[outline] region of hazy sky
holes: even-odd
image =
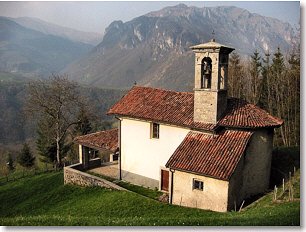
[[[299,23],[300,13],[300,3],[297,1],[287,1],[277,2],[259,1],[255,2],[247,1],[228,1],[224,2],[218,1],[190,1],[186,2],[168,1],[158,1],[130,2],[126,1],[122,2],[118,1],[114,2],[106,1],[108,2],[0,2],[0,15],[10,17],[20,17],[24,16],[40,18],[40,19],[60,25],[77,29],[84,31],[91,31],[101,33],[103,33],[105,29],[112,21],[117,20],[127,21],[152,11],[158,10],[164,7],[183,3],[189,6],[204,7],[231,5],[247,9],[250,12],[272,17],[291,23],[292,25],[296,25]]]

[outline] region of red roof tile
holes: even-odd
[[[76,137],[74,140],[76,143],[89,147],[97,149],[101,149],[108,150],[112,152],[115,152],[118,148],[118,129],[110,129],[112,130],[101,131],[94,133],[89,134]]]
[[[147,120],[156,121],[175,125],[188,127],[194,129],[201,129],[210,131],[214,130],[219,126],[243,128],[272,127],[280,126],[283,121],[270,115],[266,112],[258,107],[241,100],[233,98],[228,98],[228,108],[223,118],[216,124],[210,124],[193,121],[194,107],[194,94],[189,92],[178,92],[147,87],[134,86],[129,92],[108,111],[108,114],[112,114]]]
[[[269,114],[264,110],[254,105],[249,103],[244,100],[235,98],[230,98],[228,101],[228,106],[224,117],[219,120],[218,125],[228,127],[248,128],[271,127],[277,127],[283,124],[283,120],[280,119]]]
[[[193,131],[189,132],[185,138],[167,162],[166,166],[174,169],[192,172],[224,180],[229,180],[237,165],[245,150],[249,140],[253,134],[252,132],[244,131],[225,130],[217,135],[207,134]]]

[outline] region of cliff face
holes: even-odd
[[[240,54],[250,54],[256,49],[262,52],[268,49],[273,52],[279,45],[283,51],[289,50],[294,36],[294,31],[290,24],[271,18],[253,14],[243,9],[231,7],[197,8],[181,4],[173,7],[169,7],[138,17],[128,22],[115,21],[107,28],[102,42],[95,47],[91,53],[65,68],[63,72],[68,73],[72,79],[88,84],[102,87],[129,88],[135,81],[142,85],[152,86],[178,90],[190,90],[193,85],[193,55],[190,51],[189,46],[206,42],[211,39],[213,29],[215,33],[215,37],[217,42],[234,47]]]

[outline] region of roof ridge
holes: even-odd
[[[147,88],[145,89],[159,90],[167,92],[169,92],[181,94],[194,94],[193,92],[183,91],[179,91],[171,90],[160,88],[145,86],[138,86],[136,85],[132,87],[132,89],[137,88],[143,88],[141,89]]]
[[[102,132],[107,132],[115,130],[118,130],[118,128],[113,128],[111,129],[98,131],[91,133],[83,135],[80,135],[74,138],[75,141],[77,138],[80,138],[93,135],[98,134]]]
[[[282,120],[270,114],[260,107],[250,103],[244,99],[229,97],[227,107],[222,117],[214,124],[194,121],[194,92],[182,92],[158,88],[139,86],[133,86],[131,90],[127,93],[116,103],[111,107],[107,113],[109,116],[110,114],[135,118],[153,121],[175,125],[186,126],[192,129],[201,129],[214,132],[217,127],[251,128],[274,127],[282,126],[280,125],[284,122]]]

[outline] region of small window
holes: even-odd
[[[195,189],[203,191],[203,185],[204,187],[203,181],[198,181],[200,180],[193,179],[193,189]]]
[[[151,126],[151,138],[155,138],[158,139],[159,137],[159,124],[157,123],[152,123]]]

